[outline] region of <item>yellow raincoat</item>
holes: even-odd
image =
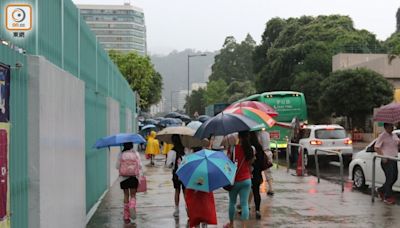
[[[151,131],[150,136],[149,134],[146,148],[145,153],[151,155],[158,155],[160,153],[160,149],[159,142],[156,138],[155,140],[156,134],[156,132],[155,131]]]
[[[163,155],[167,155],[169,151],[173,149],[173,144],[169,144],[164,142],[163,145],[163,149],[162,153]]]

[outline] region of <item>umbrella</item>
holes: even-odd
[[[197,138],[194,138],[193,135],[195,134],[195,130],[192,129],[188,127],[182,126],[178,127],[168,127],[158,132],[156,138],[161,141],[171,144],[172,144],[172,135],[177,134],[175,135],[180,135],[181,141],[183,145],[184,146],[188,148],[197,147],[202,147],[203,145],[203,141]]]
[[[187,123],[191,121],[191,118],[187,115],[183,115],[183,113],[180,117],[176,117],[182,120],[183,122]]]
[[[142,130],[154,128],[156,128],[156,126],[152,124],[149,124],[144,126],[140,129]]]
[[[141,135],[133,133],[121,133],[114,135],[105,137],[98,139],[93,147],[98,149],[107,147],[116,146],[120,146],[124,143],[131,142],[135,144],[145,143],[146,141]]]
[[[163,117],[157,117],[155,118],[154,119],[154,120],[159,121],[163,120],[165,118]]]
[[[252,108],[257,109],[267,114],[272,117],[278,116],[278,114],[275,110],[275,109],[268,105],[264,103],[256,101],[245,101],[241,102],[235,103],[226,108],[225,111],[231,109],[243,107],[248,107]]]
[[[400,103],[392,103],[387,105],[386,105],[379,108],[376,112],[373,118],[374,121],[382,122],[386,123],[390,123],[394,124],[395,123],[400,122]]]
[[[182,124],[182,120],[175,118],[165,118],[159,122],[158,125],[160,125],[162,127],[177,126],[181,126]]]
[[[226,113],[232,113],[246,116],[258,123],[263,124],[265,128],[270,127],[272,127],[276,122],[272,117],[265,113],[257,109],[256,109],[249,107],[237,107],[239,108],[234,108],[223,111]],[[258,130],[256,129],[251,129],[254,130]]]
[[[198,117],[198,121],[202,122],[203,123],[207,121],[207,120],[211,118],[210,116],[206,115],[201,115]]]
[[[191,122],[186,126],[196,131],[202,124],[202,122],[198,121],[193,121]]]
[[[227,185],[233,184],[235,176],[236,170],[236,166],[223,152],[204,149],[198,152],[184,156],[182,161],[176,173],[186,188],[206,192],[211,192],[217,189]]]
[[[216,136],[223,136],[227,135],[231,133],[249,130],[255,128],[260,127],[260,124],[259,124],[245,116],[234,114],[225,113],[221,113],[216,116],[211,118],[200,126],[196,132],[194,136],[201,139],[208,138],[213,135]]]
[[[143,121],[143,124],[146,125],[151,124],[155,125],[158,124],[159,121],[157,121],[153,119],[147,119]]]
[[[175,112],[171,112],[167,114],[163,117],[168,118],[178,118],[182,116],[182,114]]]

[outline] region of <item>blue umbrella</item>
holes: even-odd
[[[141,130],[143,130],[152,128],[156,128],[156,126],[152,124],[148,124],[148,125],[142,127]]]
[[[236,172],[236,166],[223,152],[219,151],[214,151],[204,149],[198,152],[184,156],[184,157],[176,173],[186,188],[206,192],[210,192],[227,185],[233,184]]]
[[[124,143],[131,142],[135,144],[145,143],[146,141],[141,135],[133,133],[121,133],[114,135],[105,137],[98,139],[93,147],[98,149],[107,147],[116,146],[120,146]]]

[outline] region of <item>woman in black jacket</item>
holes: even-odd
[[[264,152],[261,145],[258,140],[258,138],[255,132],[250,132],[250,141],[252,146],[254,147],[256,152],[255,156],[255,160],[252,165],[253,166],[252,175],[252,192],[253,194],[256,211],[256,219],[261,219],[260,208],[261,199],[260,192],[260,186],[263,181],[262,172],[263,162],[266,162]]]

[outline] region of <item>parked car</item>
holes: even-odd
[[[313,163],[316,149],[330,150],[337,151],[341,152],[345,161],[351,161],[352,156],[353,152],[352,140],[348,137],[345,130],[342,126],[338,125],[304,125],[300,131],[301,136],[299,142],[303,146],[304,150],[304,163],[306,167]],[[324,157],[329,160],[337,157],[337,155],[324,152],[318,152],[318,156]]]
[[[353,180],[353,184],[355,188],[359,189],[363,189],[372,183],[372,162],[373,158],[376,153],[374,148],[376,140],[375,138],[369,145],[359,152],[354,155],[352,160],[349,166],[349,179]],[[383,185],[385,181],[385,176],[380,164],[382,160],[376,159],[375,169],[376,169],[375,177],[376,183],[374,184],[378,187]],[[394,184],[393,189],[400,192],[400,182],[399,180]],[[395,130],[392,134],[397,134],[400,138],[400,130]]]

